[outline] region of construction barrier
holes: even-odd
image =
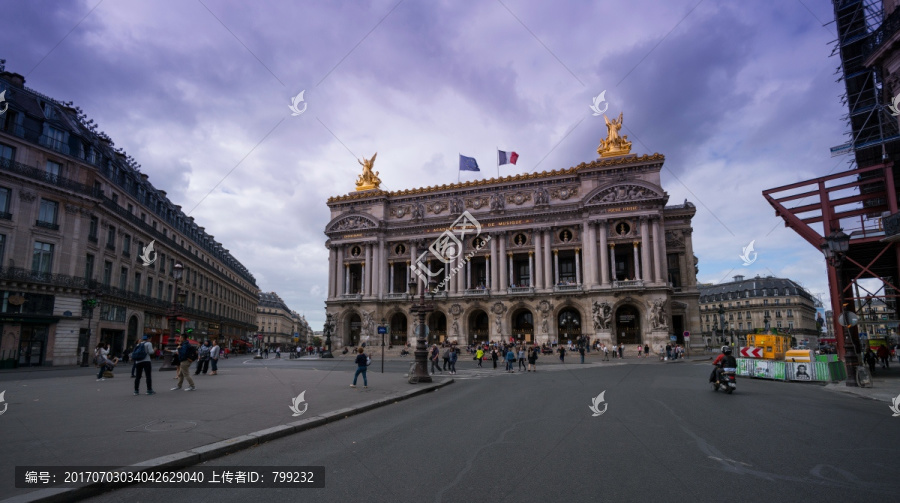
[[[838,381],[846,379],[846,374],[843,362],[838,361],[828,362],[788,362],[773,360],[762,360],[737,358],[737,376],[789,381],[810,381],[829,382]]]

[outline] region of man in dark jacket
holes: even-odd
[[[186,391],[192,391],[196,389],[192,378],[190,374],[190,367],[194,360],[189,357],[194,356],[191,345],[184,336],[179,336],[180,344],[178,351],[178,356],[180,368],[180,373],[177,386],[171,389],[174,390],[172,391],[181,389],[184,380],[186,377],[190,386],[184,390]]]

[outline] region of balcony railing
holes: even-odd
[[[556,292],[574,291],[578,291],[582,290],[582,286],[577,284],[566,285],[565,283],[560,285],[555,285],[553,289]]]
[[[511,287],[506,291],[510,294],[528,294],[534,292],[534,287]]]
[[[613,288],[643,288],[644,284],[643,280],[623,280],[621,281],[617,280],[613,282]]]
[[[405,299],[407,295],[407,293],[403,292],[405,293],[389,293],[385,294],[385,298],[388,299]]]
[[[487,296],[488,294],[488,290],[486,289],[481,288],[479,289],[467,289],[464,291],[464,295],[467,296]]]
[[[341,298],[345,300],[359,300],[363,297],[361,293],[344,293],[346,294],[342,294]]]
[[[40,227],[52,230],[59,230],[59,225],[52,222],[48,222],[40,220],[36,220],[35,226]]]
[[[7,212],[0,212],[0,219],[11,220],[12,216],[12,214]]]
[[[4,170],[36,180],[51,184],[69,190],[93,197],[99,197],[102,191],[67,178],[49,173],[44,170],[38,168],[32,167],[4,158],[0,158],[0,170]]]

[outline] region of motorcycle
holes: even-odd
[[[721,378],[713,383],[714,391],[718,391],[722,386],[727,394],[731,394],[736,388],[736,368],[723,368],[720,374]]]

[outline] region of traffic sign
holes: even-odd
[[[763,358],[763,349],[754,347],[742,347],[740,350],[740,354],[742,357]]]
[[[381,335],[386,334],[387,332],[387,327],[381,326],[379,326],[377,330],[377,333]]]
[[[689,340],[690,336],[690,332],[688,331],[684,331],[683,335],[685,340]]]

